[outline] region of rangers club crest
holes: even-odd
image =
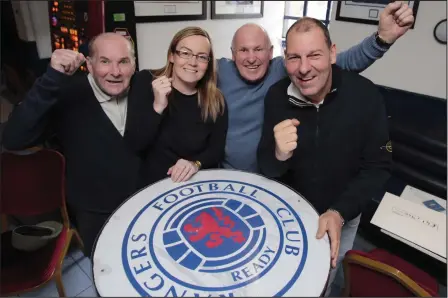
[[[135,290],[142,296],[202,297],[217,296],[227,297],[246,296],[282,296],[294,285],[301,274],[306,263],[308,251],[308,238],[301,218],[290,204],[282,197],[262,187],[245,182],[229,180],[208,180],[185,184],[148,199],[146,205],[132,218],[122,241],[122,264],[127,277]]]

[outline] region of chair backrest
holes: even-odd
[[[447,101],[444,99],[405,91],[387,87],[381,87],[380,90],[384,97],[389,118],[390,137],[392,141],[392,156],[393,160],[392,175],[403,181],[406,185],[410,185],[442,198],[446,200],[447,187]]]
[[[1,207],[1,212],[3,215],[24,216],[32,216],[52,212],[60,208],[65,209],[65,160],[62,154],[56,151],[48,149],[43,149],[30,154],[22,155],[4,151],[1,155]]]
[[[344,296],[361,297],[409,297],[413,296],[424,297],[429,297],[436,296],[436,293],[429,294],[428,289],[423,288],[408,276],[399,270],[391,266],[379,261],[373,259],[370,254],[355,250],[349,250],[346,255],[343,262],[345,285],[345,291]]]

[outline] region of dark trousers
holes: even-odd
[[[100,213],[77,209],[71,209],[71,216],[75,226],[79,233],[84,245],[84,255],[90,259],[93,255],[93,250],[97,239],[103,227],[107,220],[111,215],[111,213]]]

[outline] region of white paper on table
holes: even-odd
[[[400,197],[407,200],[411,201],[415,203],[420,204],[426,207],[423,203],[423,202],[433,200],[446,209],[442,212],[446,212],[447,204],[446,200],[442,199],[438,197],[423,191],[409,185],[407,185],[404,189]]]
[[[422,205],[401,198],[386,192],[371,221],[371,223],[394,234],[412,242],[441,256],[446,258],[446,214],[434,211]]]
[[[416,244],[412,242],[394,234],[386,230],[382,229],[381,228],[381,232],[390,236],[418,250],[442,262],[447,263],[447,262],[446,258],[440,256]]]

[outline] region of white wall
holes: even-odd
[[[38,54],[40,59],[50,58],[52,53],[48,6],[48,1],[12,1],[12,7],[14,12],[14,16],[16,24],[16,28],[19,38],[25,41],[35,41],[36,43]]]
[[[31,17],[33,24],[34,36],[35,34],[37,48],[40,59],[50,58],[52,54],[51,37],[49,20],[48,1],[29,1],[28,4],[32,12]]]
[[[400,38],[384,56],[361,74],[377,84],[408,91],[442,98],[446,98],[447,78],[447,46],[437,43],[433,36],[434,26],[441,20],[447,18],[447,8],[446,1],[420,1],[414,29],[410,29],[404,36]],[[367,35],[376,31],[378,26],[339,21],[335,20],[337,3],[333,0],[332,18],[330,24],[330,32],[332,39],[336,45],[338,52],[349,48],[364,39]]]
[[[137,41],[139,65],[140,69],[156,68],[161,67],[166,64],[166,55],[169,44],[176,32],[187,26],[199,26],[206,30],[211,36],[215,53],[215,57],[231,57],[230,47],[232,38],[235,31],[242,25],[249,22],[257,23],[263,26],[267,30],[272,42],[274,46],[274,55],[281,55],[281,37],[283,25],[284,5],[284,1],[264,1],[264,17],[259,19],[213,20],[210,19],[210,1],[207,1],[207,20],[174,22],[148,23],[140,23],[136,24]]]

